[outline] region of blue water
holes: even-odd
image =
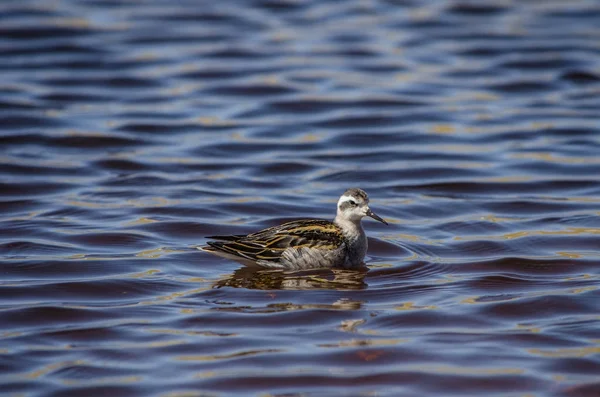
[[[525,1],[164,1],[4,0],[0,5],[0,393],[10,396],[425,396],[600,396],[600,3],[593,1],[545,2]],[[208,235],[248,233],[289,220],[308,217],[333,219],[338,195],[351,186],[368,191],[372,208],[391,225],[364,219],[369,240],[368,271],[320,270],[291,273],[253,270],[195,249]]]

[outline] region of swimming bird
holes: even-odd
[[[234,260],[247,265],[257,265],[264,268],[292,270],[339,267],[344,268],[357,268],[362,267],[368,244],[366,235],[361,224],[362,217],[368,216],[387,225],[386,221],[374,213],[369,207],[369,198],[362,189],[352,188],[345,191],[337,202],[337,215],[333,221],[318,219],[305,219],[289,222],[246,235],[216,236],[206,237],[217,241],[207,241],[208,245],[198,248],[216,255]]]

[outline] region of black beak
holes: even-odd
[[[369,209],[366,214],[368,216],[374,219],[387,225],[389,224],[382,218],[377,215]]]

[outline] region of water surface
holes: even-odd
[[[345,1],[78,1],[6,0],[0,4],[0,390],[10,396],[312,396],[335,395],[392,396],[595,396],[600,395],[600,46],[600,6],[595,1]],[[337,197],[348,187],[361,187],[370,194],[373,207],[391,226],[364,220],[370,240],[367,271],[322,270],[296,273],[256,271],[194,249],[213,234],[241,234],[301,217],[333,218]]]

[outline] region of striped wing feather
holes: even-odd
[[[230,254],[255,261],[278,261],[285,250],[291,247],[297,248],[308,247],[326,249],[334,249],[339,247],[344,241],[341,231],[336,225],[328,220],[300,220],[286,223],[259,231],[245,236],[217,236],[209,237],[224,241],[210,241],[206,243],[213,248]]]

